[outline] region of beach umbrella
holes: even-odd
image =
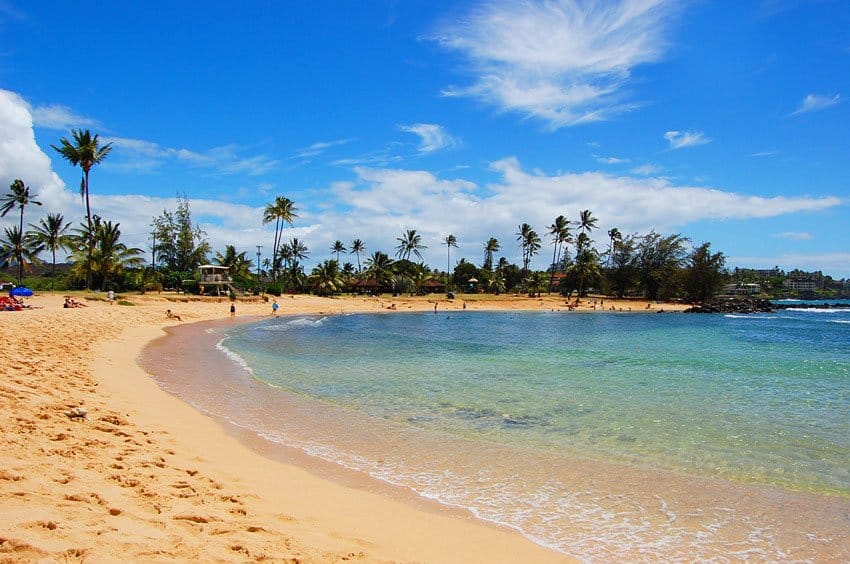
[[[33,295],[33,291],[31,289],[21,286],[13,288],[9,291],[9,295],[12,296],[25,297],[29,297]]]

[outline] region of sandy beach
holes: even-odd
[[[2,363],[2,410],[0,464],[0,557],[4,560],[195,560],[243,560],[264,559],[318,562],[347,560],[441,562],[564,561],[564,556],[540,547],[511,531],[484,524],[461,512],[377,492],[372,488],[320,478],[298,465],[270,461],[225,432],[218,424],[159,388],[135,362],[141,350],[171,325],[229,318],[229,300],[196,301],[176,295],[118,296],[134,305],[112,305],[100,300],[83,300],[87,307],[64,309],[61,295],[39,295],[28,300],[33,309],[0,314],[0,326],[6,338]],[[287,296],[278,299],[282,314],[433,310],[436,298],[326,298]],[[437,302],[438,309],[567,309],[563,298],[494,297]],[[238,301],[236,323],[271,314],[270,301]],[[595,307],[646,310],[646,303],[608,301]],[[650,310],[683,308],[678,306],[651,304]],[[174,311],[183,321],[165,318],[166,308]],[[584,301],[578,309],[594,309],[593,301]]]

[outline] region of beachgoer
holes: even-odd
[[[437,311],[438,304],[436,301],[434,304],[434,312],[436,315]]]
[[[272,313],[276,318],[278,310],[279,306],[277,302],[273,298],[272,309]]]
[[[230,317],[233,318],[235,317],[236,311],[235,303],[231,303],[230,310]]]
[[[462,307],[463,310],[465,311],[467,309],[467,305],[465,301],[464,300]]]
[[[108,302],[112,305],[114,304],[115,298],[114,292],[113,290],[109,290],[108,293]]]
[[[173,313],[169,308],[166,312],[166,317],[170,319],[175,319],[182,322],[182,318],[178,315]]]

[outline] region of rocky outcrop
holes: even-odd
[[[769,313],[775,311],[775,306],[769,300],[739,297],[733,298],[716,298],[708,302],[694,306],[686,310],[685,313],[722,313],[726,314],[731,313],[741,314],[758,313]]]

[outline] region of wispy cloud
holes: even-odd
[[[755,157],[767,157],[776,155],[779,152],[771,150],[769,151],[762,151],[754,153],[750,156]]]
[[[320,155],[326,152],[327,150],[337,146],[346,145],[354,140],[350,138],[328,141],[316,142],[307,147],[298,150],[296,154],[293,158],[302,159],[309,159]]]
[[[603,164],[621,164],[630,162],[630,159],[626,158],[613,157],[613,156],[606,157],[595,155],[593,155],[596,161]]]
[[[97,120],[80,115],[67,106],[55,104],[56,105],[48,105],[32,107],[30,109],[34,126],[55,130],[67,131],[72,128],[95,127],[101,127],[101,125]]]
[[[788,231],[790,232],[775,233],[772,237],[778,238],[796,241],[813,240],[814,236],[810,233],[806,232],[798,232]]]
[[[466,17],[444,25],[429,37],[447,49],[460,52],[468,58],[473,78],[472,85],[445,88],[443,95],[477,98],[504,111],[515,111],[544,121],[553,129],[607,119],[637,107],[636,103],[626,101],[624,89],[635,66],[660,60],[667,48],[666,29],[680,3],[667,0],[625,0],[620,2],[560,0],[545,0],[541,2],[511,2],[503,0],[491,0],[481,4]]]
[[[631,169],[630,172],[637,175],[644,176],[650,176],[659,174],[665,170],[661,166],[650,163],[647,163]]]
[[[664,134],[664,138],[668,141],[671,150],[697,146],[706,144],[711,142],[711,139],[704,136],[703,132],[691,131],[682,132],[678,131],[669,131]]]
[[[794,116],[805,113],[827,109],[839,103],[841,100],[840,94],[836,94],[832,96],[824,95],[808,94],[803,100],[799,108],[790,114],[790,116]]]
[[[420,153],[429,153],[452,147],[458,144],[458,141],[453,137],[440,125],[434,124],[417,123],[410,125],[400,125],[399,129],[405,132],[414,134],[420,137],[420,144],[418,149]]]
[[[181,162],[193,166],[212,169],[223,174],[233,174],[244,173],[250,176],[256,176],[268,173],[277,166],[278,162],[265,155],[243,156],[244,149],[234,144],[216,147],[200,152],[182,148],[163,147],[156,143],[144,140],[119,137],[111,137],[104,140],[112,143],[117,150],[115,155],[124,158],[116,162],[110,162],[107,166],[118,168],[138,168],[140,163],[145,167],[155,167],[171,161]]]

